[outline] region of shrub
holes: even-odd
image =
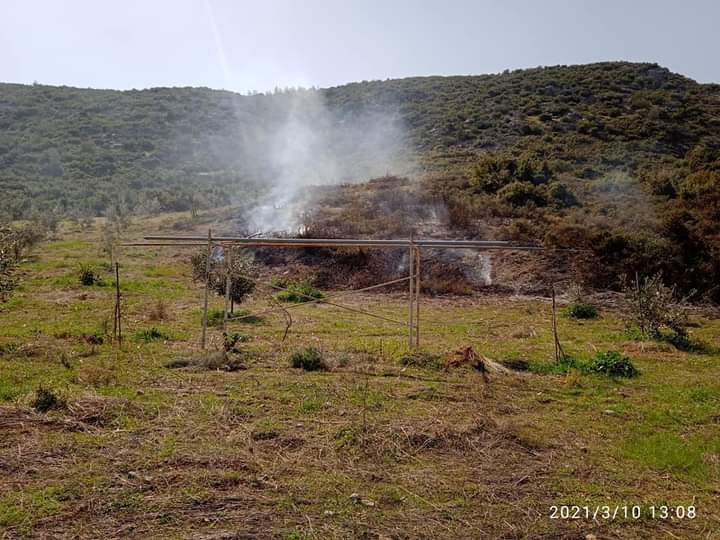
[[[64,403],[62,399],[51,390],[40,385],[36,391],[35,396],[31,404],[36,411],[44,413],[52,409],[62,407]]]
[[[639,373],[628,356],[621,355],[618,351],[609,351],[605,352],[598,352],[594,358],[585,365],[585,370],[590,373],[596,373],[603,374],[614,377],[636,377]]]
[[[653,339],[664,339],[672,343],[685,343],[689,342],[687,329],[688,323],[687,315],[683,304],[685,299],[678,298],[675,287],[668,287],[663,283],[661,273],[642,279],[638,278],[629,284],[624,286],[624,292],[631,309],[629,316],[628,325],[636,327],[641,335]],[[670,331],[668,335],[663,330]]]
[[[225,296],[227,268],[223,258],[211,257],[209,270],[210,274],[208,277],[207,252],[201,251],[191,256],[190,262],[192,267],[192,280],[204,282],[209,276],[209,286],[218,296]],[[232,254],[232,264],[230,268],[230,289],[231,311],[234,311],[234,303],[241,303],[247,295],[253,292],[256,286],[255,281],[245,276],[251,271],[249,259],[236,250]],[[230,254],[223,251],[223,257]]]
[[[595,319],[598,315],[598,311],[592,304],[586,303],[572,303],[564,308],[562,311],[563,316],[574,319]]]
[[[238,333],[231,333],[223,332],[223,345],[225,352],[239,353],[240,351],[237,345],[239,343],[243,343],[249,341],[249,337],[245,335]]]
[[[294,352],[290,358],[290,363],[293,368],[300,368],[306,371],[311,371],[326,370],[327,366],[324,361],[322,354],[316,347],[308,347],[307,348]]]
[[[137,331],[134,335],[137,340],[145,341],[147,342],[161,339],[166,341],[170,337],[155,327],[149,329],[145,329]]]
[[[241,303],[246,296],[255,290],[255,282],[252,280],[243,276],[231,276],[230,281],[230,285],[229,296],[233,303]],[[211,285],[214,291],[220,296],[225,296],[226,282],[224,275],[217,275]]]
[[[291,283],[287,285],[286,290],[280,291],[273,296],[274,299],[281,302],[298,303],[302,303],[310,301],[314,299],[321,299],[325,297],[325,294],[308,283]]]
[[[547,200],[539,187],[527,182],[514,181],[506,185],[497,192],[497,196],[509,205],[517,207],[521,206],[525,206],[531,203],[537,206],[547,206]]]
[[[80,266],[79,273],[79,279],[80,283],[84,286],[90,286],[99,285],[102,283],[102,279],[90,265],[84,264]]]
[[[405,354],[400,357],[399,361],[402,365],[407,366],[439,370],[443,367],[441,356],[433,353],[420,351],[415,352],[410,352]]]
[[[624,356],[617,352],[613,351],[600,352],[592,359],[586,362],[571,356],[566,355],[558,362],[549,363],[545,362],[539,363],[531,362],[529,366],[530,370],[539,374],[549,374],[562,375],[574,370],[581,373],[586,373],[601,374],[613,377],[633,377],[638,376],[639,372],[628,357]]]

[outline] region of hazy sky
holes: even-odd
[[[353,81],[423,75],[477,74],[542,65],[569,64],[611,60],[653,61],[702,82],[720,82],[718,23],[720,19],[720,0],[537,0],[533,1],[401,0],[2,0],[0,15],[0,81],[124,89],[158,86],[204,86],[243,91],[298,85],[326,87]]]

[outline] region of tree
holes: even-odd
[[[256,283],[246,275],[251,271],[251,265],[249,259],[243,256],[241,250],[237,248],[219,248],[212,253],[210,259],[209,277],[207,265],[207,253],[203,250],[191,256],[192,276],[193,280],[204,282],[208,280],[209,288],[221,296],[225,296],[226,282],[229,270],[230,286],[231,314],[233,313],[235,303],[242,303],[245,297],[254,291]],[[226,259],[230,255],[232,263],[230,268],[227,267]]]

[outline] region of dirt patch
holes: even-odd
[[[84,424],[99,427],[106,427],[116,425],[119,419],[124,416],[144,416],[143,411],[139,406],[124,398],[120,398],[101,396],[87,396],[75,400],[69,403],[67,407],[69,415],[74,419]]]

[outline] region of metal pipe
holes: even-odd
[[[450,240],[425,239],[421,240],[399,239],[315,239],[293,238],[256,238],[234,237],[213,237],[214,241],[220,243],[230,243],[256,247],[268,247],[272,246],[283,247],[376,247],[397,248],[414,246],[432,248],[457,249],[469,248],[476,249],[544,250],[542,246],[524,246],[514,245],[507,241]],[[199,236],[179,236],[147,235],[143,239],[155,241],[170,241],[192,243],[204,240]]]
[[[415,315],[416,325],[415,346],[419,349],[420,343],[420,307],[421,289],[420,285],[421,273],[421,264],[420,249],[419,247],[415,249],[416,263],[415,273],[416,275],[415,280],[416,292],[415,290],[416,300],[416,317]]]
[[[207,244],[207,253],[205,270],[206,274],[204,294],[204,303],[202,327],[202,349],[204,350],[206,346],[206,337],[208,322],[208,301],[209,289],[211,257],[212,249],[212,236],[211,229],[208,229]]]
[[[408,297],[409,301],[408,326],[408,339],[409,349],[413,349],[413,341],[414,326],[413,322],[414,316],[414,258],[413,235],[411,235],[410,242],[410,246],[408,252],[409,282],[409,293]]]
[[[227,332],[228,307],[230,300],[231,279],[232,263],[232,248],[225,250],[225,264],[226,268],[225,283],[225,297],[224,301],[223,324],[223,331]]]

